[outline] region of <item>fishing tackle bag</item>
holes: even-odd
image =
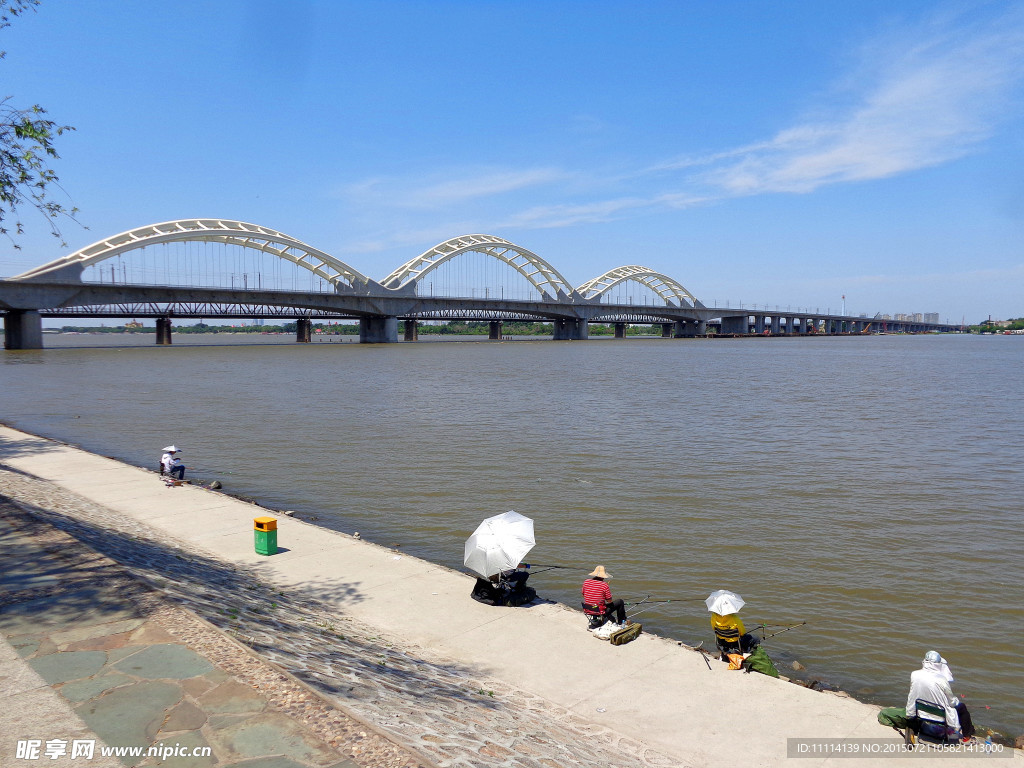
[[[910,720],[907,716],[905,707],[891,707],[881,709],[876,718],[880,724],[892,727],[898,729],[906,729],[910,724]]]
[[[609,640],[612,645],[621,645],[632,641],[642,633],[642,625],[638,623],[634,623],[623,628],[616,630],[609,635]]]
[[[776,668],[762,646],[757,645],[743,663],[746,672],[755,671],[773,677],[778,678],[779,674]]]

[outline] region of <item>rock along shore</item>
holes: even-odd
[[[278,517],[280,553],[268,558],[254,553],[252,518],[268,511],[223,494],[188,486],[167,489],[155,473],[0,426],[0,491],[39,517],[120,564],[176,602],[298,678],[339,709],[442,766],[590,766],[766,766],[787,763],[787,739],[829,739],[844,754],[841,765],[877,765],[879,758],[846,758],[860,739],[899,739],[893,731],[876,723],[877,707],[758,675],[729,671],[719,662],[709,672],[702,656],[668,639],[647,635],[618,648],[592,638],[580,613],[555,603],[508,610],[484,606],[469,599],[472,580],[467,575],[283,515]],[[978,756],[903,756],[925,764],[974,765]],[[822,753],[801,759],[800,766],[830,765],[838,758]]]

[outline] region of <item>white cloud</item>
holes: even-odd
[[[1011,93],[1024,76],[1024,12],[1015,9],[1000,18],[972,22],[963,15],[933,18],[913,29],[895,30],[862,46],[859,65],[805,111],[808,116],[763,141],[703,155],[683,156],[614,173],[543,167],[516,169],[489,167],[457,171],[427,179],[373,178],[347,188],[344,195],[353,205],[396,211],[456,212],[460,220],[478,222],[465,231],[499,231],[506,228],[543,229],[606,221],[651,211],[683,208],[751,195],[811,192],[826,185],[882,179],[946,163],[976,151],[1002,121],[1017,116],[1019,105]],[[397,233],[381,239],[376,246],[408,244],[407,234]],[[527,193],[533,204],[509,214],[521,196],[499,199],[512,193]],[[458,225],[431,227],[431,231],[458,233]]]
[[[472,171],[460,170],[458,176],[427,181],[396,178],[389,179],[379,177],[362,181],[348,186],[342,192],[343,196],[352,202],[366,204],[379,204],[384,202],[393,207],[418,209],[438,209],[455,204],[461,204],[538,186],[546,186],[564,180],[569,176],[566,172],[551,168],[533,168],[520,170],[489,168]]]
[[[872,80],[852,106],[831,106],[832,116],[804,122],[782,131],[769,142],[724,153],[712,161],[718,165],[702,175],[701,180],[727,196],[782,192],[808,192],[826,184],[879,179],[947,162],[967,154],[989,135],[1000,118],[1007,90],[1021,78],[1024,64],[1024,26],[1017,14],[987,28],[939,32],[911,43],[888,42],[886,51],[872,45],[870,55],[877,58],[873,66],[864,66],[860,75]]]
[[[644,208],[652,205],[650,200],[639,198],[622,198],[581,204],[560,204],[534,207],[515,214],[499,224],[500,228],[511,227],[534,229],[563,227],[581,223],[590,223],[608,220],[626,211]]]

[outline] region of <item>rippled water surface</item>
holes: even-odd
[[[931,647],[947,657],[977,721],[1016,735],[1024,731],[1020,644],[1024,634],[1024,529],[1022,339],[1013,337],[895,336],[796,339],[527,341],[361,345],[350,343],[293,344],[288,337],[188,339],[178,335],[172,348],[157,348],[144,338],[46,336],[48,350],[0,355],[0,418],[8,424],[154,468],[164,444],[176,442],[197,475],[276,508],[317,514],[319,522],[459,568],[464,540],[482,518],[512,508],[535,519],[538,539],[532,561],[610,569],[615,594],[686,599],[643,614],[645,627],[690,642],[713,643],[702,599],[715,588],[737,589],[748,602],[741,615],[749,622],[809,622],[765,643],[784,674],[797,658],[809,672],[872,702],[903,705],[910,674]],[[581,572],[551,571],[530,579],[542,594],[577,606]]]

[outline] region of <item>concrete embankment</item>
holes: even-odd
[[[122,766],[186,768],[429,768],[432,764],[341,712],[320,696],[138,578],[127,569],[38,517],[47,500],[45,491],[29,509],[0,496],[0,544],[4,554],[0,576],[0,722],[0,766],[28,768],[41,759],[60,768],[84,763],[101,768]],[[0,468],[0,488],[14,484]]]
[[[0,463],[43,480],[80,501],[65,501],[53,512],[58,526],[74,529],[96,549],[111,544],[153,579],[166,579],[213,613],[213,621],[363,718],[445,765],[743,766],[785,764],[790,739],[830,740],[799,762],[807,766],[831,764],[842,749],[844,766],[864,739],[894,740],[896,733],[876,723],[877,707],[830,693],[817,692],[762,676],[731,671],[669,640],[648,635],[618,648],[592,638],[580,613],[553,603],[518,609],[490,608],[470,600],[471,578],[446,568],[284,516],[279,517],[279,554],[267,558],[254,553],[252,518],[266,511],[222,494],[192,487],[166,488],[153,473],[10,429],[0,427]],[[243,606],[216,616],[217,596],[232,607],[250,578],[311,618],[303,624],[278,612],[282,605]],[[155,562],[164,554],[188,566],[163,577]],[[911,758],[941,765],[975,764],[976,757]],[[878,753],[859,762],[879,765]]]

